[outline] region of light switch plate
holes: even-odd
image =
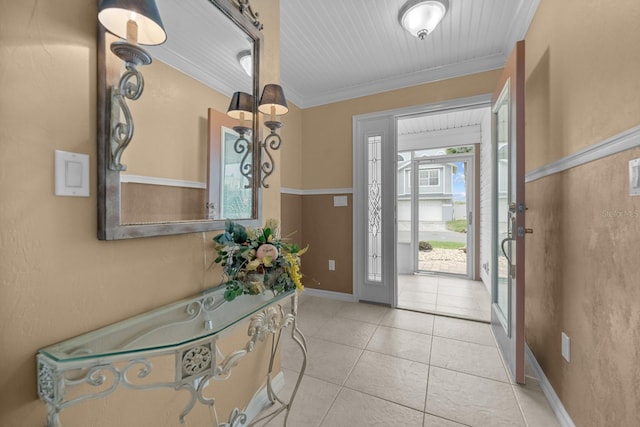
[[[571,358],[570,343],[570,339],[568,335],[563,332],[562,333],[561,352],[564,359],[568,362],[570,362]]]
[[[89,155],[55,150],[55,195],[62,196],[90,197],[89,182]]]
[[[346,195],[344,196],[335,196],[333,197],[334,203],[334,207],[344,207],[348,206],[348,199]]]
[[[640,158],[629,160],[629,169],[630,195],[635,196],[640,195]]]

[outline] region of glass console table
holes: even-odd
[[[58,427],[60,411],[88,399],[103,398],[122,386],[131,389],[172,388],[176,390],[188,390],[191,394],[190,400],[179,417],[181,423],[197,402],[214,407],[215,401],[202,395],[210,380],[226,380],[240,360],[254,349],[256,343],[272,338],[266,390],[270,404],[278,404],[275,410],[266,416],[249,423],[247,415],[236,408],[231,414],[227,423],[218,424],[222,427],[247,426],[286,411],[285,423],[306,367],[307,354],[305,338],[296,325],[297,307],[297,292],[291,291],[278,295],[243,295],[230,302],[223,300],[224,286],[203,293],[39,350],[37,357],[38,396],[48,405],[47,427]],[[282,330],[291,325],[291,336],[301,349],[303,356],[302,366],[291,397],[287,403],[278,397],[272,387],[273,366]],[[249,319],[248,342],[241,348],[224,356],[217,345],[217,340],[244,319]],[[167,355],[175,357],[173,382],[148,383],[141,381],[152,373],[150,358]],[[72,398],[66,398],[67,392],[73,390]],[[290,297],[290,307],[283,308]]]

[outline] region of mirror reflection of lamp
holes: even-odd
[[[141,96],[144,88],[144,81],[142,75],[136,68],[140,65],[149,65],[152,61],[151,57],[140,45],[156,45],[164,43],[167,37],[158,9],[154,0],[101,0],[98,10],[98,19],[105,29],[123,40],[116,41],[111,44],[111,51],[125,62],[125,69],[120,78],[118,85],[111,87],[110,142],[109,170],[122,171],[126,170],[126,166],[121,163],[121,156],[133,137],[134,125],[130,111],[126,103],[126,99],[135,100]]]
[[[276,116],[285,115],[288,111],[288,107],[282,87],[277,84],[266,84],[259,102],[258,110],[265,115],[269,114],[269,120],[263,122],[271,131],[264,140],[261,145],[267,157],[261,165],[261,170],[262,174],[261,181],[261,185],[266,188],[269,187],[265,180],[274,172],[275,168],[274,160],[269,150],[278,150],[282,142],[281,138],[277,131],[283,124],[275,118]]]
[[[279,150],[282,140],[277,131],[283,124],[276,117],[288,113],[288,107],[282,87],[276,84],[267,84],[264,88],[257,110],[270,118],[263,123],[271,131],[260,144],[266,155],[266,159],[260,166],[261,174],[260,185],[265,188],[269,187],[265,180],[275,171],[274,160],[270,150]],[[250,133],[251,128],[245,125],[245,120],[252,120],[253,114],[254,99],[250,94],[242,92],[235,92],[227,112],[228,116],[240,121],[239,125],[233,128],[239,135],[234,145],[234,150],[240,154],[244,154],[241,164],[241,173],[248,179],[249,184],[244,187],[248,189],[251,185],[251,173],[252,165],[249,160],[249,156],[252,151],[253,146],[251,141],[244,136]]]
[[[248,76],[252,76],[253,72],[253,58],[250,50],[244,50],[238,54],[237,58],[240,65],[244,71]]]
[[[246,137],[251,134],[251,127],[246,125],[247,119],[251,123],[253,118],[254,104],[254,97],[248,93],[242,92],[235,92],[232,97],[227,113],[228,117],[239,120],[239,125],[232,127],[239,135],[234,144],[234,151],[239,154],[243,155],[241,162],[240,169],[241,174],[250,182],[244,188],[251,188],[252,163],[249,157],[253,150],[253,142]]]

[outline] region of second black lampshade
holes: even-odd
[[[244,120],[251,120],[253,116],[254,100],[253,96],[245,92],[235,92],[232,97],[227,113],[228,116],[235,119],[241,119],[241,113],[244,113]]]
[[[285,115],[288,111],[288,107],[282,87],[277,84],[267,84],[265,86],[260,100],[258,110],[264,114]],[[273,106],[276,111],[271,111]]]

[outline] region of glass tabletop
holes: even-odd
[[[58,362],[78,361],[103,357],[165,349],[189,343],[205,337],[216,335],[238,322],[249,317],[267,306],[294,294],[295,289],[275,296],[271,292],[259,295],[242,295],[230,302],[224,300],[224,286],[222,286],[148,312],[39,350],[43,354]]]

